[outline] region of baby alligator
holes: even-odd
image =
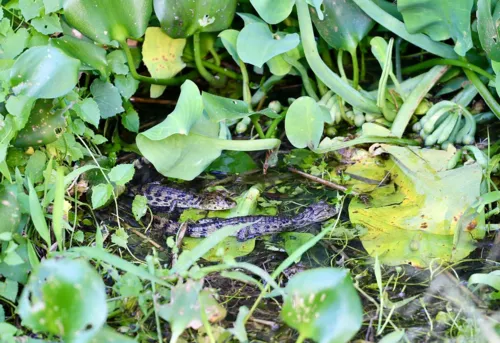
[[[160,211],[162,210],[173,211],[175,208],[186,209],[190,208],[206,210],[223,210],[232,208],[236,206],[236,202],[220,193],[213,192],[202,194],[198,194],[181,190],[163,185],[157,182],[133,187],[130,193],[143,195],[147,198],[149,207]]]
[[[224,219],[220,218],[209,218],[200,220],[192,224],[187,224],[186,235],[192,237],[206,237],[225,226],[243,224],[249,224],[234,234],[238,241],[244,241],[255,238],[259,236],[287,231],[287,229],[293,230],[305,227],[311,224],[324,221],[336,215],[338,211],[335,207],[331,206],[324,202],[319,202],[308,207],[296,216],[266,216],[260,215],[236,217]],[[181,224],[164,217],[155,216],[153,220],[153,229],[163,232],[167,235],[175,235],[180,228]]]

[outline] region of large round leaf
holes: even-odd
[[[152,0],[63,0],[63,6],[65,18],[68,24],[72,26],[91,39],[102,44],[110,44],[112,40],[122,41],[128,38],[139,38],[143,36],[148,25],[150,17],[152,13]]]
[[[361,327],[363,316],[363,311],[360,299],[354,287],[347,270],[331,268],[318,268],[299,273],[292,277],[287,285],[285,290],[287,294],[281,311],[281,315],[286,324],[298,330],[301,335],[317,342],[340,343],[348,342]]]
[[[50,259],[42,262],[38,269],[31,277],[21,296],[19,304],[19,312],[24,324],[34,330],[61,336],[67,342],[86,342],[99,331],[106,321],[107,312],[105,286],[99,274],[86,261],[63,259]]]
[[[287,18],[291,14],[295,1],[293,0],[250,0],[250,1],[258,13],[267,23],[271,24],[275,24],[279,23]]]
[[[184,0],[154,0],[154,7],[155,13],[160,21],[162,29],[172,38],[186,38],[197,32],[216,32],[221,31],[227,28],[231,25],[235,14],[237,2],[236,0],[192,0],[188,1]]]
[[[311,16],[314,24],[321,36],[328,44],[336,49],[342,49],[353,53],[360,41],[365,37],[376,23],[368,16],[351,0],[344,0],[340,1],[332,0],[324,0],[323,5],[324,9],[323,14],[324,17],[322,21],[318,16],[317,10],[310,6]]]
[[[26,125],[18,134],[14,142],[15,147],[35,147],[51,143],[57,140],[66,127],[66,119],[63,114],[63,110],[54,110],[53,107],[52,100],[43,99],[39,99],[35,104]]]
[[[55,47],[49,46],[38,46],[29,49],[19,56],[11,69],[10,76],[10,82],[16,95],[25,95],[34,98],[40,98],[47,99],[56,98],[65,95],[74,88],[78,80],[78,73],[80,65],[80,61],[69,56],[61,50]]]

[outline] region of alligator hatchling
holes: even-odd
[[[229,218],[207,218],[188,224],[185,234],[191,237],[207,237],[212,233],[224,227],[242,224],[248,224],[234,234],[238,241],[244,241],[264,235],[280,233],[290,229],[294,230],[327,220],[338,214],[337,208],[321,201],[306,208],[296,216],[285,216],[281,215],[275,216],[254,215]],[[193,208],[207,210],[223,210],[235,207],[236,203],[227,197],[218,193],[198,194],[184,191],[156,183],[152,183],[133,188],[133,193],[144,195],[148,200],[148,205],[157,210],[164,211],[170,211],[174,208]],[[155,215],[153,219],[152,228],[167,235],[175,235],[180,230],[181,224],[166,217]]]

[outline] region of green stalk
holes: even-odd
[[[416,109],[422,100],[441,77],[449,68],[448,66],[436,66],[427,72],[422,80],[414,90],[409,94],[404,103],[398,112],[391,128],[391,131],[394,136],[401,138]]]
[[[321,55],[322,58],[324,62],[332,71],[336,72],[335,67],[335,65],[333,61],[330,53],[329,46],[326,41],[322,38],[320,36],[319,42],[319,46],[323,51]]]
[[[219,66],[216,65],[207,61],[202,61],[202,65],[206,68],[211,70],[222,75],[224,75],[230,78],[237,80],[242,80],[242,76],[235,72],[226,68]],[[188,61],[186,60],[187,65],[192,67],[196,67],[196,65],[191,63],[194,61]]]
[[[252,106],[253,106],[257,105],[266,94],[272,89],[274,85],[281,81],[284,77],[284,74],[283,76],[271,75],[260,87],[254,94],[252,97],[251,102]]]
[[[359,65],[358,61],[357,52],[355,48],[352,52],[350,52],[352,60],[353,74],[353,88],[357,89],[359,82]]]
[[[326,153],[354,146],[363,144],[380,143],[386,143],[395,145],[410,146],[419,146],[420,144],[418,141],[414,140],[391,137],[371,136],[362,136],[342,143],[337,143],[325,148],[316,149],[312,151],[318,154]]]
[[[191,132],[190,135],[199,136],[196,138],[204,141],[208,144],[216,146],[223,150],[242,151],[251,151],[270,150],[276,148],[282,142],[278,139],[269,139],[247,140],[224,140],[218,139],[196,134]]]
[[[215,87],[219,87],[224,84],[224,80],[218,79],[208,72],[205,68],[202,62],[201,54],[200,39],[200,33],[198,32],[193,35],[193,47],[195,63],[198,71],[201,76],[210,84]]]
[[[305,55],[308,62],[314,73],[334,92],[342,97],[342,98],[353,106],[365,112],[374,113],[380,113],[380,109],[377,107],[375,102],[365,97],[350,85],[344,81],[327,66],[322,60],[317,49],[312,23],[307,3],[303,0],[296,0],[296,4],[299,21],[300,33]]]
[[[169,86],[176,85],[181,85],[185,81],[192,78],[196,77],[196,71],[193,71],[185,75],[174,78],[164,79],[160,79],[156,78],[148,77],[138,74],[137,69],[136,71],[134,60],[130,49],[128,45],[126,41],[120,41],[119,43],[121,47],[124,51],[126,56],[128,65],[130,70],[130,72],[134,79],[150,84],[163,85]]]
[[[275,130],[276,128],[282,120],[284,120],[286,116],[286,112],[284,112],[278,117],[274,119],[273,120],[268,129],[266,133],[265,139],[266,138],[272,138]]]
[[[409,74],[421,70],[426,70],[436,65],[448,65],[455,66],[467,69],[486,77],[490,80],[495,82],[496,77],[485,70],[473,64],[469,63],[465,61],[450,59],[441,59],[437,58],[435,59],[431,59],[402,69],[402,74]]]
[[[489,91],[487,87],[482,82],[478,76],[472,71],[464,68],[463,70],[467,77],[476,88],[479,93],[496,117],[500,119],[500,105],[495,99]]]
[[[341,77],[345,82],[349,82],[348,81],[343,65],[343,51],[341,48],[337,53],[337,66]]]
[[[302,79],[304,87],[308,96],[312,98],[316,101],[320,100],[313,88],[305,67],[298,61],[283,54],[282,56],[285,61],[298,71]]]
[[[401,37],[411,43],[427,51],[443,58],[456,59],[459,57],[455,52],[452,46],[442,43],[434,41],[424,34],[410,34],[406,29],[403,23],[383,10],[371,0],[353,0],[365,13],[375,21],[395,34]]]
[[[260,139],[264,139],[265,137],[262,127],[259,122],[260,115],[256,115],[258,114],[250,116],[250,118],[258,134]]]
[[[220,66],[221,62],[220,56],[218,54],[216,50],[213,47],[209,49],[209,51],[213,58],[216,66]]]

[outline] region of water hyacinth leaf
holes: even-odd
[[[54,46],[62,50],[68,55],[81,61],[85,66],[98,71],[103,78],[107,78],[110,73],[106,56],[106,50],[99,46],[90,42],[67,35],[59,38],[52,38],[50,41],[50,45]]]
[[[496,24],[492,14],[492,7],[491,0],[478,0],[477,5],[477,29],[479,37],[480,42],[482,47],[488,56],[494,61],[500,61],[500,45],[498,41],[499,38]]]
[[[186,39],[174,39],[165,34],[160,28],[155,27],[151,27],[146,30],[144,43],[142,48],[143,60],[150,73],[153,78],[166,79],[172,78],[182,70],[186,66],[182,59],[182,55],[186,44]],[[151,97],[156,98],[162,95],[166,87],[167,86],[153,85],[151,87]]]
[[[344,0],[340,1],[334,0],[323,0],[323,11],[324,19],[320,18],[317,8],[309,7],[311,13],[311,17],[316,28],[323,39],[332,47],[338,50],[340,49],[354,53],[360,41],[365,37],[376,23],[368,16],[351,0]]]
[[[239,58],[246,63],[249,63],[260,68],[273,57],[291,50],[299,45],[300,41],[299,35],[295,33],[291,34],[273,34],[267,25],[260,23],[252,23],[244,27],[239,34],[237,40],[237,50]]]
[[[62,32],[61,24],[59,18],[56,14],[50,14],[44,16],[40,18],[36,18],[31,21],[31,25],[39,32],[45,35],[50,35],[58,32]]]
[[[323,107],[318,105],[316,101],[309,97],[301,97],[294,101],[288,110],[285,120],[285,129],[287,137],[292,145],[298,148],[303,148],[308,147],[312,149],[318,147],[322,135],[325,121],[326,122],[332,121],[329,112]]]
[[[451,38],[455,41],[455,52],[461,56],[465,56],[466,52],[473,46],[471,30],[471,12],[474,4],[474,0],[445,0],[439,1],[417,0],[399,0],[397,4],[399,12],[403,15],[405,26],[409,33],[413,34],[418,33],[424,33],[430,36],[430,38],[436,41],[441,41]]]
[[[152,12],[152,0],[109,0],[105,1],[95,0],[63,0],[63,6],[65,19],[68,24],[76,29],[89,38],[99,43],[109,45],[114,40],[119,41],[124,41],[128,38],[141,38],[144,34],[148,25]]]
[[[223,44],[225,48],[232,57],[234,61],[238,64],[239,64],[241,60],[239,58],[236,46],[237,46],[237,40],[239,33],[239,31],[231,29],[229,29],[221,32],[218,36]]]
[[[19,56],[10,71],[10,83],[16,95],[24,95],[36,98],[44,98],[48,99],[55,98],[65,95],[75,87],[78,80],[78,73],[80,66],[80,61],[67,55],[66,53],[56,47],[48,46],[39,46],[28,49]]]
[[[317,342],[343,343],[349,341],[361,327],[363,319],[363,310],[361,301],[355,289],[351,278],[347,270],[331,268],[319,268],[303,271],[293,276],[288,283],[285,289],[286,295],[280,315],[286,324],[299,331],[301,336],[312,339]]]
[[[454,153],[446,151],[382,145],[376,153],[385,152],[391,154],[391,159],[384,161],[380,159],[369,168],[358,169],[356,175],[369,178],[374,169],[391,170],[392,179],[390,184],[375,189],[370,193],[374,200],[368,205],[354,199],[349,206],[349,213],[352,223],[367,227],[367,233],[360,237],[363,245],[371,256],[378,255],[382,263],[392,265],[405,264],[410,263],[415,266],[424,267],[437,259],[448,262],[463,259],[474,249],[474,239],[484,237],[484,212],[478,213],[471,217],[463,215],[479,196],[482,175],[481,167],[475,164],[447,171],[447,165]],[[451,186],[460,183],[460,188]]]
[[[242,152],[227,151],[222,153],[221,156],[212,163],[210,165],[207,169],[207,171],[215,171],[223,173],[234,174],[238,174],[246,172],[257,169],[259,167],[248,153]]]
[[[37,331],[60,336],[66,341],[85,342],[95,335],[105,323],[107,314],[105,286],[99,274],[85,260],[51,259],[42,262],[30,279],[23,291],[19,303],[19,313],[25,326]]]
[[[237,0],[195,0],[191,1],[177,0],[154,0],[154,11],[160,22],[162,28],[171,38],[187,38],[195,33],[206,32],[217,32],[227,29],[232,23],[235,13],[237,4]]]
[[[115,116],[115,115],[124,111],[124,109],[122,106],[122,99],[119,90],[112,84],[108,82],[97,79],[93,81],[93,82],[90,88],[93,97],[99,108],[101,118],[106,119]]]
[[[108,176],[112,182],[116,183],[118,185],[124,185],[132,179],[134,175],[135,171],[133,164],[121,164],[112,168]]]
[[[261,18],[262,17],[268,24],[277,24],[281,22],[287,18],[291,14],[295,1],[293,0],[282,0],[278,1],[274,0],[249,0]]]
[[[8,241],[12,238],[12,234],[17,230],[20,223],[21,218],[21,214],[19,204],[17,198],[17,190],[15,186],[8,186],[0,185],[0,216],[3,220],[3,223],[0,227],[0,241]]]
[[[55,109],[51,100],[44,99],[40,99],[36,101],[28,120],[24,128],[20,130],[16,138],[13,143],[15,147],[35,147],[49,144],[56,141],[65,130],[67,124],[63,109]]]
[[[491,272],[487,274],[481,273],[477,273],[473,274],[469,277],[468,284],[470,285],[474,285],[478,284],[487,285],[493,288],[498,291],[500,290],[500,271],[496,270]]]

